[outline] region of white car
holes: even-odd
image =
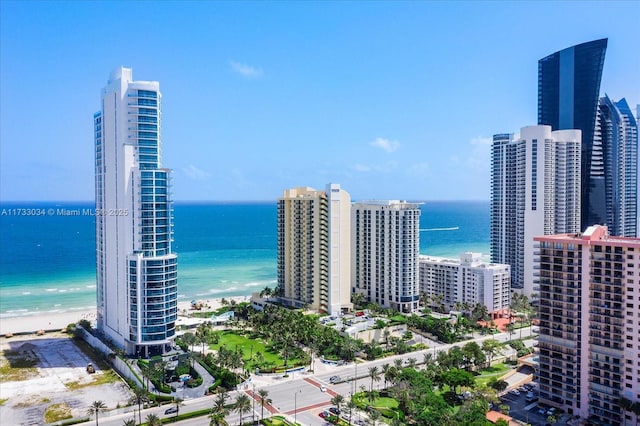
[[[327,389],[325,385],[322,385],[320,388],[321,392],[326,392]]]
[[[510,393],[516,396],[520,396],[520,394],[521,394],[519,390],[515,389],[514,389],[510,391]]]

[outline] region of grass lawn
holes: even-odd
[[[476,376],[475,379],[476,384],[481,385],[485,385],[494,379],[498,379],[512,369],[510,366],[503,363],[499,363],[488,368],[480,370],[480,375]]]
[[[394,409],[398,407],[398,402],[396,399],[388,397],[376,397],[371,405],[375,408],[383,408]]]
[[[251,357],[256,355],[256,353],[261,352],[266,363],[271,363],[276,367],[281,367],[284,363],[284,359],[277,353],[273,351],[269,351],[265,342],[261,339],[250,339],[231,331],[226,330],[224,331],[215,332],[219,337],[219,343],[210,345],[210,348],[216,350],[223,346],[227,349],[234,350],[237,348],[241,349],[243,354],[243,359],[246,361],[250,361]],[[300,360],[290,359],[289,364],[293,363]],[[248,362],[249,366],[253,367],[253,362]]]

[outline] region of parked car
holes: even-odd
[[[171,407],[164,411],[164,413],[165,415],[170,414],[174,414],[178,412],[178,408],[176,407]]]
[[[516,389],[513,389],[508,392],[516,396],[520,396],[520,391]]]
[[[329,416],[330,414],[330,412],[326,410],[325,410],[320,413],[319,414],[320,417],[324,419],[325,418]]]
[[[546,415],[549,416],[553,415],[554,413],[555,415],[556,409],[555,407],[552,407],[550,408],[546,411]]]
[[[330,407],[328,410],[332,413],[339,416],[340,414],[340,410],[336,407]]]

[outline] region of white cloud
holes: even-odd
[[[386,173],[390,173],[398,168],[398,163],[394,161],[388,162],[384,164],[378,165],[367,165],[359,163],[352,167],[354,171],[361,172],[367,172]]]
[[[379,148],[389,153],[396,151],[400,146],[399,142],[395,141],[393,141],[383,138],[377,138],[369,144],[371,145],[371,146]]]
[[[354,170],[360,172],[367,172],[371,171],[371,167],[366,165],[361,164],[357,164],[353,166],[353,168]]]
[[[204,180],[210,176],[211,175],[207,172],[200,169],[194,165],[190,164],[186,167],[182,168],[182,171],[190,178],[194,180]]]
[[[262,76],[264,72],[260,68],[256,68],[251,66],[234,61],[230,61],[230,66],[233,71],[245,77],[250,78],[258,78]]]

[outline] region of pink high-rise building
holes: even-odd
[[[540,402],[556,407],[565,412],[588,420],[593,424],[622,425],[636,425],[640,418],[624,406],[640,401],[640,239],[610,236],[606,227],[595,224],[581,234],[562,234],[536,237],[536,266],[539,276],[540,329],[539,342],[539,366]]]

